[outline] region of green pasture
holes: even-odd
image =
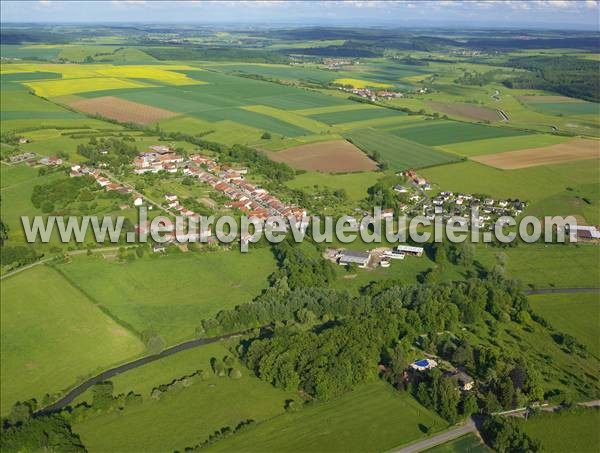
[[[373,129],[363,129],[349,132],[343,135],[361,149],[369,154],[378,153],[384,161],[388,162],[391,168],[395,170],[403,170],[409,168],[420,168],[444,164],[454,162],[460,158],[434,149],[384,132]]]
[[[571,140],[571,137],[562,136],[547,134],[533,134],[527,135],[510,136],[448,144],[440,146],[440,149],[467,157],[511,151],[533,148],[539,148],[565,142]]]
[[[243,420],[254,420],[257,424],[283,414],[286,400],[296,397],[293,393],[282,391],[255,377],[244,367],[237,363],[243,374],[240,379],[217,377],[211,372],[210,358],[222,359],[227,355],[232,355],[220,342],[199,347],[147,365],[114,378],[115,393],[134,391],[142,394],[144,401],[141,405],[125,409],[122,413],[112,413],[96,416],[74,425],[73,430],[79,434],[89,452],[117,451],[143,451],[163,452],[182,451],[187,447],[192,447],[206,440],[211,434],[225,426],[234,427]],[[164,394],[159,401],[150,398],[151,389],[196,371],[203,370],[208,373],[208,378],[180,391]]]
[[[114,316],[123,321],[139,332],[153,328],[171,344],[190,338],[202,319],[213,316],[219,311],[254,299],[267,284],[267,278],[275,269],[275,262],[268,248],[250,250],[246,255],[236,251],[174,253],[166,256],[151,256],[128,263],[110,262],[98,257],[78,257],[68,264],[61,265],[57,268],[73,283]]]
[[[600,443],[600,432],[598,428],[600,424],[600,411],[596,408],[579,408],[560,411],[556,413],[543,413],[530,418],[521,425],[527,434],[541,442],[543,451],[555,453],[570,451],[574,451],[582,453],[593,453],[597,451],[597,447]]]
[[[293,180],[286,183],[287,186],[293,189],[300,189],[310,193],[318,189],[329,188],[331,191],[340,189],[344,190],[351,201],[359,201],[363,199],[367,196],[367,189],[375,184],[380,177],[382,177],[382,173],[374,172],[367,172],[347,174],[328,174],[316,172],[307,172],[296,176]]]
[[[368,108],[364,109],[356,109],[332,112],[315,114],[309,116],[318,121],[333,125],[342,123],[346,123],[358,121],[363,121],[382,118],[385,118],[393,116],[401,116],[405,115],[404,113],[384,108]]]
[[[2,44],[0,47],[0,51],[3,58],[8,58],[25,60],[33,58],[36,59],[51,60],[57,58],[61,50],[59,46],[33,46],[14,44]]]
[[[446,427],[446,423],[435,414],[421,406],[406,393],[397,392],[381,382],[373,382],[328,403],[317,403],[296,413],[288,413],[249,428],[244,432],[214,444],[211,451],[301,452],[310,451],[344,452],[385,451],[424,438]]]
[[[529,296],[529,301],[534,311],[548,321],[552,327],[561,332],[569,334],[585,345],[590,353],[600,359],[600,336],[598,330],[600,319],[600,295],[593,293],[573,293],[571,294],[550,294]]]
[[[569,187],[587,184],[596,184],[600,177],[600,168],[596,165],[590,165],[590,161],[578,161],[565,163],[558,165],[541,166],[510,170],[500,170],[471,161],[466,161],[432,168],[423,169],[420,173],[442,190],[449,190],[455,192],[465,192],[475,194],[486,194],[494,197],[526,200],[532,202],[537,202],[564,191]]]
[[[438,120],[439,121],[426,121],[417,126],[409,126],[390,129],[386,129],[386,132],[419,143],[430,146],[435,146],[474,141],[493,138],[519,136],[528,135],[528,132],[507,128],[495,127],[469,123]]]
[[[66,390],[82,379],[107,367],[133,358],[144,351],[144,346],[134,335],[107,316],[84,295],[50,267],[42,265],[1,281],[1,350],[2,354],[1,411],[4,416],[14,402],[34,397],[40,402],[46,393],[52,394]]]

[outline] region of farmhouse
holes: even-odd
[[[172,193],[166,193],[164,196],[167,201],[172,202],[177,201],[178,199],[177,195],[176,195]]]
[[[61,158],[54,156],[48,156],[50,157],[45,157],[39,160],[38,163],[44,165],[51,166],[55,166],[62,165],[63,161]]]
[[[171,147],[167,145],[153,145],[148,148],[152,150],[152,151],[158,154],[165,154],[172,153],[173,151]]]
[[[401,252],[405,254],[421,257],[424,251],[424,248],[420,247],[401,245],[396,248],[397,252]]]
[[[460,389],[464,391],[471,391],[474,385],[474,382],[473,378],[466,373],[462,371],[458,371],[455,375],[459,385]]]
[[[579,240],[596,240],[600,239],[600,231],[594,226],[571,226],[569,229],[570,242],[576,242]]]
[[[357,264],[361,268],[367,267],[370,261],[371,257],[370,252],[365,252],[349,250],[342,250],[338,256],[338,264],[343,265]]]
[[[434,368],[438,365],[436,361],[431,359],[421,359],[412,363],[410,366],[413,370],[418,371],[425,371]]]
[[[140,197],[136,197],[134,200],[133,204],[137,207],[142,206],[143,202],[143,199]]]

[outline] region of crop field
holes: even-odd
[[[590,353],[600,359],[600,340],[598,336],[598,315],[600,311],[600,299],[596,293],[582,293],[580,294],[551,294],[530,296],[529,301],[535,313],[539,314],[550,323],[552,327],[560,331],[571,335],[586,346]]]
[[[581,160],[600,158],[600,142],[594,140],[577,139],[567,142],[540,148],[526,149],[495,154],[489,154],[482,156],[471,157],[472,159],[480,163],[500,169],[508,170],[569,162]]]
[[[147,365],[114,378],[115,392],[127,392],[131,390],[143,394],[144,404],[126,409],[122,414],[116,412],[93,417],[74,425],[74,429],[81,437],[90,452],[115,451],[143,451],[164,452],[181,451],[202,442],[217,430],[225,426],[235,426],[242,420],[253,419],[257,424],[282,414],[286,400],[294,398],[295,394],[277,389],[252,375],[246,368],[240,367],[243,374],[241,378],[218,377],[212,374],[210,360],[214,357],[220,359],[231,354],[224,343],[205,345]],[[164,395],[158,401],[150,398],[151,389],[196,371],[203,370],[208,373],[208,378],[178,392]]]
[[[384,161],[388,162],[392,169],[399,171],[410,168],[420,168],[444,164],[461,160],[457,156],[442,152],[418,143],[403,139],[394,135],[373,129],[364,129],[347,132],[344,136],[357,146],[369,154],[378,153]]]
[[[235,251],[228,252],[175,254],[141,259],[125,264],[110,262],[94,257],[78,257],[69,264],[61,265],[57,268],[73,283],[113,315],[139,332],[153,328],[171,344],[191,337],[200,320],[215,315],[219,310],[252,300],[267,284],[267,277],[276,269],[274,260],[269,249],[255,249],[246,254]]]
[[[466,161],[459,163],[421,170],[421,173],[432,182],[445,190],[459,192],[489,194],[493,197],[512,198],[517,198],[534,202],[546,199],[552,196],[563,192],[569,187],[573,188],[586,184],[596,184],[600,175],[600,169],[586,161],[569,162],[558,165],[539,166],[505,171],[483,165],[473,161]]]
[[[309,82],[326,83],[337,77],[336,73],[308,66],[295,67],[291,67],[287,65],[251,64],[234,64],[213,65],[207,66],[215,69],[229,73],[255,74],[265,77],[281,80],[304,80]]]
[[[367,108],[365,109],[356,109],[341,111],[322,113],[310,115],[310,117],[318,121],[333,125],[341,123],[345,123],[359,121],[363,121],[394,116],[401,116],[405,115],[404,113],[384,108]]]
[[[435,146],[483,140],[486,139],[529,135],[528,132],[512,129],[488,126],[468,123],[449,121],[424,121],[421,125],[401,127],[390,129],[386,129],[386,132],[419,143],[430,146]]]
[[[1,350],[2,354],[1,411],[3,416],[15,401],[36,397],[40,402],[45,393],[53,394],[74,385],[81,377],[134,357],[145,351],[143,345],[134,335],[111,319],[52,268],[42,265],[2,281],[1,325],[2,329]]]
[[[349,199],[353,201],[358,201],[364,199],[367,195],[367,189],[375,184],[382,174],[377,172],[369,172],[345,174],[328,174],[316,172],[307,172],[297,176],[286,184],[289,188],[305,190],[310,193],[316,188],[328,188],[331,190],[337,190],[341,189],[345,191]]]
[[[294,168],[305,170],[335,173],[356,172],[373,170],[377,168],[377,164],[352,144],[344,140],[330,141],[303,145],[268,154],[272,160],[286,163]]]
[[[600,434],[598,430],[600,423],[600,411],[596,408],[579,408],[575,409],[563,410],[556,413],[543,413],[529,419],[522,424],[525,432],[542,443],[544,451],[556,453],[567,451],[575,451],[583,453],[592,453],[597,451],[597,446],[600,442]]]
[[[125,100],[110,96],[97,98],[76,100],[67,104],[71,107],[92,115],[100,115],[107,118],[123,122],[131,122],[141,124],[148,124],[163,119],[179,115],[178,113],[146,105]]]
[[[256,105],[242,107],[244,110],[280,119],[288,123],[313,133],[326,133],[329,129],[328,125],[317,119],[308,118],[293,112],[268,106]]]
[[[569,137],[547,134],[531,134],[487,139],[448,144],[439,146],[440,149],[467,157],[480,155],[491,154],[530,148],[539,148],[569,141],[573,137]]]
[[[482,121],[497,122],[501,120],[500,114],[496,111],[492,109],[475,105],[459,103],[446,103],[435,101],[428,101],[431,107],[438,111],[453,117],[460,117],[476,121]]]
[[[78,93],[98,91],[99,90],[108,90],[149,87],[153,85],[137,81],[127,80],[118,78],[101,77],[97,78],[89,78],[67,79],[43,81],[27,82],[26,85],[34,91],[36,95],[48,98]]]
[[[386,83],[377,82],[368,80],[352,78],[339,78],[332,81],[332,83],[343,85],[349,85],[356,89],[369,88],[391,88],[393,85]]]
[[[244,432],[216,444],[212,447],[212,451],[269,451],[292,452],[312,451],[353,452],[370,450],[385,451],[401,445],[416,441],[444,428],[447,424],[436,415],[421,406],[407,394],[395,392],[382,382],[373,382],[326,404],[316,404],[297,413],[288,413],[249,428]]]
[[[519,99],[539,112],[555,115],[575,116],[586,115],[600,115],[600,104],[592,102],[588,102],[573,98],[562,96],[550,96],[521,96]]]

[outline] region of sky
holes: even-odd
[[[366,0],[362,1],[324,1],[320,2],[290,1],[141,1],[16,1],[2,0],[0,4],[1,22],[27,22],[142,23],[256,24],[289,25],[327,25],[405,27],[477,27],[512,28],[519,27],[599,30],[599,0],[499,0],[433,1],[421,0],[387,1]]]

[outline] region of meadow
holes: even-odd
[[[42,265],[2,281],[1,328],[2,375],[1,390],[1,413],[5,416],[14,402],[35,397],[40,403],[46,393],[52,394],[66,390],[83,378],[108,367],[134,358],[144,352],[144,346],[138,338],[105,314],[84,295],[50,267]]]
[[[366,108],[364,109],[356,109],[322,113],[310,115],[310,117],[318,121],[332,125],[358,121],[363,121],[394,116],[400,116],[404,115],[403,113],[389,109],[381,108]]]
[[[598,430],[600,423],[600,411],[596,408],[576,408],[578,409],[563,410],[557,413],[545,413],[534,416],[522,423],[525,432],[542,443],[543,451],[552,452],[576,451],[583,453],[592,453],[597,451],[597,446],[600,442],[600,434]]]
[[[111,262],[98,257],[76,257],[71,263],[58,266],[59,271],[100,306],[107,310],[111,315],[129,325],[139,333],[151,328],[164,337],[169,345],[191,338],[200,320],[215,315],[219,310],[249,301],[259,294],[267,285],[267,276],[275,270],[275,262],[269,249],[253,249],[245,255],[237,251],[225,251],[201,253],[176,253],[165,256],[152,256],[127,263]]]
[[[590,293],[582,293],[580,294],[551,294],[530,296],[529,301],[534,311],[548,321],[552,327],[560,331],[571,335],[587,347],[590,353],[600,359],[600,340],[598,336],[598,315],[600,308],[600,300],[598,294]]]
[[[597,183],[600,176],[600,170],[597,165],[590,165],[589,161],[569,162],[558,165],[552,165],[526,168],[506,171],[493,168],[471,161],[457,163],[431,168],[423,169],[420,173],[443,190],[449,190],[455,192],[486,194],[499,198],[508,198],[526,200],[533,203],[563,192],[569,187],[574,188],[581,185]]]
[[[573,139],[570,137],[546,134],[533,134],[529,135],[520,135],[461,142],[439,145],[440,149],[463,156],[468,157],[505,152],[531,148],[539,148],[566,142]]]
[[[252,375],[246,368],[236,365],[242,372],[242,378],[217,377],[212,373],[210,361],[212,357],[220,359],[231,354],[222,342],[199,347],[144,366],[114,378],[115,393],[134,391],[143,395],[144,401],[141,405],[128,408],[122,413],[110,413],[92,417],[74,425],[73,430],[77,432],[90,452],[117,451],[137,451],[170,452],[194,446],[206,440],[209,435],[225,426],[234,427],[243,420],[254,420],[257,424],[283,413],[286,400],[297,398],[293,393],[278,389]],[[150,399],[150,393],[153,388],[197,371],[204,370],[208,378],[177,392],[163,394],[160,400]]]
[[[209,450],[214,451],[249,451],[263,452],[267,451],[290,452],[315,451],[341,452],[384,451],[424,438],[446,427],[446,423],[436,415],[420,405],[408,394],[395,391],[382,382],[372,382],[326,404],[318,403],[307,407],[296,413],[289,413],[250,427],[242,433],[214,444]]]
[[[388,163],[392,169],[397,171],[412,168],[421,168],[453,162],[460,160],[457,156],[442,152],[426,146],[380,131],[373,129],[364,129],[360,130],[354,130],[344,134],[345,137],[368,154],[378,153],[382,160]]]
[[[310,193],[317,189],[327,188],[331,190],[336,190],[343,189],[350,200],[356,202],[364,199],[367,195],[367,189],[375,184],[383,174],[376,172],[368,172],[344,174],[328,174],[316,172],[307,172],[296,176],[293,180],[286,183],[287,186],[294,189],[300,189]]]
[[[461,143],[494,138],[518,136],[528,135],[528,132],[507,128],[495,127],[469,123],[439,120],[437,121],[428,121],[424,122],[420,125],[386,129],[386,132],[424,145],[435,146],[457,143]]]

